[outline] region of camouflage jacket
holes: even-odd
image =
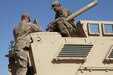
[[[55,19],[59,18],[63,18],[61,17],[66,18],[71,15],[71,12],[67,9],[65,8],[61,8],[61,11],[57,12],[55,15]],[[74,19],[73,19],[69,21],[68,22],[73,26],[75,26],[74,21]]]
[[[15,49],[19,50],[25,48],[25,47],[29,47],[30,45],[31,39],[30,38],[30,34],[28,33],[37,32],[41,31],[41,30],[38,26],[34,24],[29,22],[30,23],[27,23],[23,25],[21,23],[14,28],[13,33],[15,41]]]

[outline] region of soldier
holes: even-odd
[[[71,20],[67,22],[65,19],[66,18],[71,15],[70,11],[68,9],[64,8],[62,8],[60,3],[57,1],[56,1],[52,3],[52,8],[56,13],[55,17],[55,21],[51,22],[48,26],[47,29],[52,29],[49,31],[53,31],[54,32],[55,31],[60,32],[62,36],[67,37],[71,37],[71,31],[72,33],[75,29],[74,19]]]
[[[30,49],[30,44],[32,40],[30,38],[30,33],[34,32],[38,32],[42,31],[40,27],[37,25],[30,22],[30,17],[29,13],[23,13],[21,17],[21,23],[20,21],[19,25],[16,26],[13,31],[15,41],[15,45],[14,50],[15,56],[16,70],[15,74],[13,75],[26,75],[28,63],[28,52]]]

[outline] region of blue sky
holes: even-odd
[[[15,26],[20,22],[21,18],[21,14],[24,12],[29,12],[31,16],[31,20],[32,22],[35,17],[38,21],[44,32],[46,28],[46,27],[50,21],[51,22],[54,18],[54,14],[55,14],[51,8],[51,3],[55,0],[0,0],[0,33],[1,37],[0,42],[0,75],[9,75],[8,72],[8,60],[5,56],[5,54],[7,54],[9,50],[8,49],[10,41],[13,40],[13,36],[12,31]],[[107,21],[113,21],[113,0],[99,0],[99,1],[98,5],[87,11],[74,19],[77,23],[79,20],[90,20]],[[88,4],[94,0],[59,0],[60,4],[61,2],[62,7],[68,8],[72,13],[78,10]]]

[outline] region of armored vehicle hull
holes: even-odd
[[[34,66],[34,70],[36,74],[37,75],[76,75],[94,75],[98,74],[105,75],[112,75],[113,73],[113,35],[112,35],[113,33],[107,32],[105,32],[106,27],[106,24],[113,26],[113,22],[107,21],[79,21],[81,22],[77,23],[78,29],[80,28],[76,35],[79,35],[75,37],[62,37],[59,33],[55,32],[45,32],[33,33],[31,34],[33,41],[32,45],[31,43],[32,53],[32,58],[31,66]],[[91,32],[91,26],[95,25],[94,24],[98,25],[93,27],[93,28],[98,27],[98,32]]]

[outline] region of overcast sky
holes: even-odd
[[[35,17],[37,19],[43,30],[45,32],[46,27],[54,18],[54,14],[55,14],[51,8],[51,3],[55,0],[0,0],[0,33],[1,37],[0,42],[0,75],[8,75],[8,60],[9,59],[5,58],[5,54],[7,54],[9,50],[8,49],[10,41],[13,40],[13,36],[12,31],[15,26],[20,22],[21,18],[21,14],[24,12],[29,12],[31,16],[31,20],[32,22]],[[107,21],[113,21],[113,0],[99,0],[98,5],[87,11],[81,15],[75,18],[75,21],[78,22],[80,20],[90,20]],[[72,13],[76,11],[93,1],[94,0],[59,0],[60,4],[61,2],[62,7],[68,8]]]

